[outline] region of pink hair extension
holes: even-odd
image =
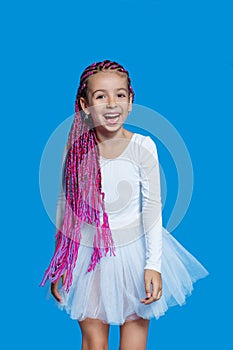
[[[86,68],[81,76],[75,103],[75,115],[67,141],[68,150],[66,158],[65,169],[65,186],[66,202],[64,220],[56,235],[56,248],[53,256],[40,285],[42,286],[49,280],[54,283],[58,280],[65,274],[63,285],[64,289],[68,292],[72,284],[72,273],[78,257],[78,253],[82,236],[81,229],[81,225],[85,222],[95,225],[96,230],[93,242],[93,251],[89,267],[87,272],[93,271],[103,256],[110,252],[110,255],[116,255],[114,244],[105,207],[104,199],[105,195],[102,191],[99,151],[96,135],[94,128],[83,119],[83,111],[81,110],[80,97],[86,98],[86,94],[88,83],[88,79],[91,75],[103,70],[109,69],[118,71],[127,74],[129,90],[134,99],[134,92],[131,85],[128,73],[123,67],[115,62],[107,60],[101,62],[95,63]],[[103,212],[103,222],[101,226],[100,222],[100,212],[101,208]]]

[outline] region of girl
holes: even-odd
[[[162,226],[159,165],[156,145],[150,137],[130,132],[123,127],[125,121],[132,108],[134,94],[128,73],[120,64],[106,60],[88,66],[81,76],[76,101],[74,119],[63,156],[61,188],[58,202],[56,224],[57,228],[56,247],[53,257],[41,283],[43,286],[47,280],[51,280],[51,293],[59,303],[61,308],[65,308],[72,318],[78,320],[82,334],[82,350],[108,349],[108,334],[110,324],[120,324],[120,350],[141,350],[146,349],[149,321],[153,316],[157,319],[166,312],[169,306],[184,304],[187,296],[191,294],[194,282],[208,275],[207,270],[169,233]],[[62,288],[58,287],[62,279]]]

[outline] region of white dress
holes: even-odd
[[[83,320],[87,317],[101,320],[105,323],[119,325],[127,321],[141,317],[147,319],[158,318],[165,313],[170,306],[183,305],[193,290],[193,283],[209,274],[202,264],[181,245],[162,225],[159,167],[156,145],[150,137],[134,133],[126,148],[119,157],[112,159],[100,158],[102,181],[102,190],[105,194],[105,205],[115,246],[116,256],[107,255],[101,258],[94,271],[87,272],[93,250],[93,244],[94,226],[83,223],[82,232],[82,238],[77,261],[73,274],[73,283],[68,293],[61,288],[62,303],[58,303],[59,308],[66,309],[72,319]],[[159,300],[148,305],[143,304],[139,301],[146,296],[144,282],[144,269],[151,269],[161,272],[162,278],[162,296]],[[61,187],[57,207],[56,227],[59,228],[63,219],[65,204],[65,197]]]

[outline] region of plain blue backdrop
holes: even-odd
[[[193,294],[182,308],[178,306],[171,308],[161,319],[151,321],[148,343],[148,350],[189,349],[230,349],[232,341],[228,317],[232,315],[231,297],[232,289],[232,225],[230,221],[232,216],[231,170],[229,166],[232,158],[232,137],[231,120],[233,116],[232,95],[233,64],[232,29],[232,9],[229,1],[170,1],[148,0],[137,2],[132,0],[104,1],[23,1],[2,3],[0,14],[1,38],[1,147],[2,151],[1,260],[1,304],[2,333],[1,340],[4,349],[80,349],[80,333],[77,323],[57,309],[52,299],[46,300],[47,286],[43,289],[38,287],[53,250],[54,226],[48,217],[41,200],[39,185],[39,168],[41,156],[46,143],[54,129],[74,112],[74,102],[79,76],[83,69],[92,62],[105,59],[117,60],[129,69],[136,95],[135,102],[158,111],[172,123],[184,140],[191,156],[195,176],[193,198],[186,216],[173,234],[184,246],[200,260],[210,273],[208,277],[195,283]],[[118,349],[119,329],[115,325],[110,331],[110,350]],[[168,197],[168,208],[164,212],[165,224],[174,199],[172,185]],[[159,144],[160,158],[166,168],[166,154]]]

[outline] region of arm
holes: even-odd
[[[144,269],[145,271],[144,277],[145,281],[145,287],[147,298],[142,300],[146,305],[153,301],[158,300],[161,296],[162,291],[161,268],[162,244],[162,210],[160,184],[159,165],[157,150],[156,146],[152,139],[148,136],[145,139],[142,145],[140,165],[141,172],[140,176],[141,180],[142,206],[142,219],[145,232],[146,252],[146,261]],[[152,295],[150,291],[151,283],[152,285]]]
[[[67,151],[67,147],[65,146],[62,157],[62,161],[60,177],[60,188],[59,192],[58,197],[56,212],[56,231],[60,229],[64,219],[65,211],[66,199],[64,185],[64,174],[65,162]],[[60,280],[57,280],[55,283],[51,283],[50,288],[52,294],[57,301],[61,303],[62,302],[62,298],[58,291]],[[64,274],[62,277],[62,282],[64,278]]]
[[[65,213],[65,206],[66,202],[64,177],[65,161],[67,153],[67,147],[65,146],[62,157],[61,171],[60,174],[60,189],[59,191],[57,204],[56,211],[56,230],[59,230],[63,222],[64,217]]]

